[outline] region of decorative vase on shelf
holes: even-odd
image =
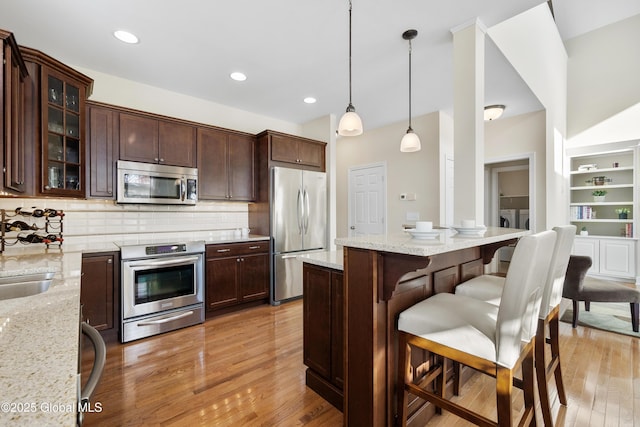
[[[593,196],[594,202],[604,202],[606,196]]]
[[[583,229],[580,231],[580,235],[583,236],[588,236],[588,231],[589,230]]]
[[[628,214],[626,213],[619,213],[618,216],[619,219],[628,219]]]

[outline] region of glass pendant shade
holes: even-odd
[[[354,108],[350,104],[350,106],[340,120],[338,128],[338,134],[342,136],[357,136],[363,134],[363,125],[360,116],[356,113]]]
[[[420,140],[418,136],[412,129],[408,129],[406,134],[402,137],[400,151],[403,152],[415,152],[421,150],[421,144]]]

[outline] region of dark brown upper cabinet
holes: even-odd
[[[85,197],[85,160],[86,115],[85,100],[91,93],[94,80],[39,51],[22,47],[21,51],[25,61],[36,64],[36,69],[31,78],[36,96],[27,97],[25,119],[26,127],[30,128],[39,122],[39,126],[33,132],[32,137],[38,140],[37,169],[39,173],[36,180],[38,184],[36,193],[40,195],[69,197]]]
[[[119,113],[119,139],[120,159],[123,160],[188,167],[196,167],[196,130],[194,126],[157,118],[140,114]]]
[[[214,129],[200,128],[198,132],[198,149],[199,199],[204,200],[250,201],[255,200],[255,156],[256,138],[252,135]]]
[[[108,107],[92,103],[88,103],[88,117],[89,165],[87,173],[89,177],[89,197],[93,197],[111,199],[115,199],[116,193],[115,183],[116,163],[118,156],[118,145],[116,142],[116,136],[118,132],[117,122],[118,112]]]
[[[4,181],[4,187],[9,190],[20,193],[25,192],[25,185],[27,177],[27,170],[25,150],[24,117],[25,82],[28,78],[28,72],[16,41],[12,33],[0,29],[0,38],[2,46],[1,56],[2,62],[0,69],[0,132],[2,136],[2,145],[3,149],[0,155],[3,163]]]
[[[271,160],[275,162],[279,162],[295,164],[301,166],[324,171],[325,167],[325,148],[326,144],[321,142],[294,136],[269,132],[269,136],[271,145]]]

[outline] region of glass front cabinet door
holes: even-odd
[[[84,172],[85,142],[84,115],[85,87],[46,67],[42,67],[42,78],[42,145],[41,192],[45,194],[73,196],[84,196],[85,191]]]

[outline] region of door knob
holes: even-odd
[[[357,228],[355,226],[351,226],[350,229],[354,230]]]

